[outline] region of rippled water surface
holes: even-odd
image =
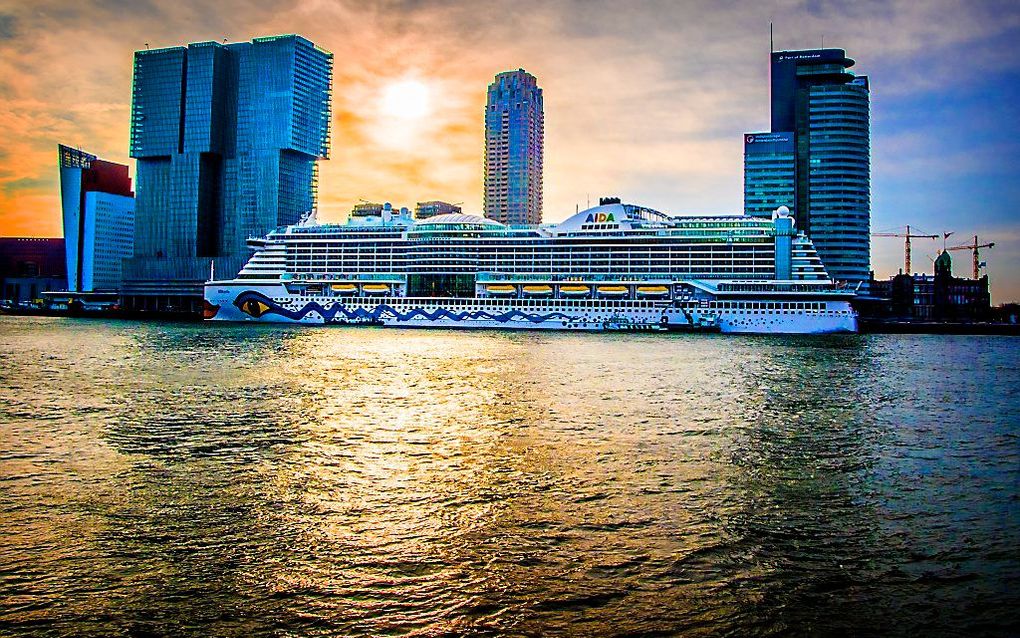
[[[549,635],[898,635],[1011,634],[1020,628],[1020,339],[1006,337],[886,336],[744,338],[708,335],[560,334],[133,323],[0,316],[0,633],[83,636]]]

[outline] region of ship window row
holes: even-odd
[[[677,258],[693,255],[716,256],[724,258],[743,255],[771,255],[774,251],[774,245],[754,242],[742,242],[735,238],[730,241],[721,241],[717,243],[679,246],[660,245],[622,246],[538,246],[512,250],[501,250],[496,247],[484,246],[467,246],[445,247],[441,250],[428,247],[412,247],[408,249],[382,249],[378,250],[364,249],[344,249],[339,247],[323,250],[293,250],[288,252],[287,259],[321,259],[382,258],[391,259],[422,258],[432,255],[452,255],[484,259],[524,260],[543,259],[585,259],[600,255],[611,256],[615,258],[646,258],[650,256],[670,256]]]
[[[515,247],[521,249],[550,249],[589,245],[594,246],[614,246],[623,247],[651,244],[657,245],[662,244],[685,246],[691,244],[709,244],[736,239],[768,244],[773,227],[771,223],[760,219],[752,219],[748,224],[722,227],[720,232],[706,235],[703,231],[683,228],[645,228],[616,233],[601,233],[595,237],[580,233],[571,233],[555,237],[541,237],[531,232],[526,232],[521,236],[490,235],[483,233],[455,234],[436,233],[427,235],[416,235],[408,242],[393,236],[393,241],[373,241],[367,244],[357,240],[377,240],[381,238],[334,235],[317,238],[321,241],[307,241],[305,237],[292,241],[287,247],[288,251],[301,250],[345,249],[350,250],[370,250],[374,247],[407,247],[443,245],[473,247]],[[628,238],[621,242],[620,237]]]
[[[623,252],[648,251],[680,253],[693,252],[714,252],[735,250],[742,251],[771,251],[775,248],[771,242],[751,241],[741,241],[741,237],[734,237],[714,242],[679,244],[675,243],[641,243],[580,245],[537,244],[521,246],[498,246],[483,244],[421,245],[395,246],[382,247],[333,245],[323,249],[295,248],[287,252],[288,258],[297,255],[396,253],[406,252],[411,253],[449,252],[493,254],[500,253],[521,255],[542,254],[560,254],[606,252],[619,253]]]
[[[823,302],[749,302],[711,301],[708,306],[713,309],[730,310],[798,310],[817,311],[826,309],[826,304]]]
[[[676,272],[685,273],[699,271],[771,272],[774,267],[773,261],[745,262],[716,262],[695,260],[690,262],[646,262],[641,264],[622,262],[611,263],[607,261],[568,265],[534,264],[526,265],[466,264],[459,262],[418,263],[397,267],[393,264],[382,262],[339,263],[331,264],[308,262],[292,264],[287,270],[291,272],[397,272],[405,270],[445,272],[449,270],[512,273],[563,273],[568,274],[580,272]],[[250,272],[279,273],[280,269],[244,269]]]
[[[561,272],[537,271],[500,272],[493,275],[499,277],[518,277],[561,279],[582,279],[593,276],[626,277],[661,277],[728,279],[742,278],[761,279],[773,279],[774,269],[742,267],[715,267],[665,272],[658,270],[644,271],[640,270],[630,271],[623,269],[595,268],[579,272],[565,271]],[[299,268],[291,272],[295,274],[318,276],[335,275],[340,274],[351,277],[367,275],[388,275],[392,273],[383,268],[365,268],[348,271],[326,271],[314,268]],[[410,269],[406,272],[417,274],[462,274],[471,275],[479,272],[472,269],[442,268],[438,269]],[[262,275],[257,273],[244,273],[238,278],[276,278],[280,273]],[[799,270],[793,274],[802,276],[810,274]]]
[[[343,260],[305,259],[288,261],[287,269],[316,267],[326,270],[346,270],[369,267],[379,267],[397,270],[407,267],[448,266],[479,269],[483,271],[502,270],[514,272],[519,271],[549,270],[570,271],[599,266],[609,266],[628,269],[645,269],[653,267],[681,268],[695,266],[750,266],[771,267],[774,262],[774,255],[721,258],[665,258],[629,259],[616,257],[564,260],[528,260],[516,261],[509,259],[491,260],[487,259],[467,260],[447,257],[443,258],[404,260],[363,258]],[[268,266],[262,267],[249,265],[249,268],[263,270],[279,270],[281,266]]]
[[[331,261],[370,260],[414,261],[432,259],[458,259],[476,261],[525,262],[540,261],[572,262],[596,259],[631,260],[663,259],[682,260],[695,258],[718,259],[751,259],[772,258],[774,250],[749,249],[737,245],[731,246],[720,245],[717,250],[673,250],[608,251],[602,250],[563,252],[523,252],[515,253],[487,251],[483,252],[454,251],[370,252],[340,252],[297,254],[287,256],[287,262],[300,260]]]

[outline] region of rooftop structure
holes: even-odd
[[[463,211],[460,205],[448,203],[443,201],[434,200],[432,201],[418,202],[415,208],[415,219],[422,219],[439,215],[453,213],[459,213]]]

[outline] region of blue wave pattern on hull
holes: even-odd
[[[253,301],[265,305],[267,309],[260,313],[256,318],[265,314],[274,313],[298,322],[313,311],[319,313],[327,323],[333,321],[341,314],[348,320],[369,320],[378,321],[386,313],[391,313],[398,321],[409,321],[419,316],[432,321],[445,318],[455,321],[474,320],[490,320],[504,323],[521,319],[536,324],[551,320],[574,320],[571,316],[557,312],[546,314],[531,314],[522,312],[516,309],[502,314],[493,314],[483,311],[452,312],[441,307],[431,313],[419,307],[403,314],[388,304],[380,304],[370,311],[361,307],[350,312],[343,304],[334,304],[324,307],[317,302],[308,302],[300,310],[294,311],[281,306],[271,299],[260,293],[253,291],[245,291],[235,298],[234,304],[240,311],[251,314],[244,306]]]

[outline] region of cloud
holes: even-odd
[[[0,13],[0,40],[9,40],[15,38],[15,30],[16,24],[15,17],[12,15]]]

